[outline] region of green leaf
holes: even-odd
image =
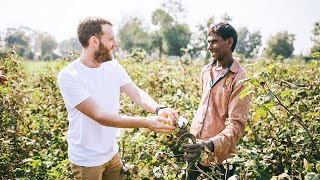
[[[306,105],[302,104],[303,105],[299,105],[298,108],[300,112],[306,112],[308,109]]]
[[[256,108],[254,114],[253,119],[255,123],[260,117],[265,118],[268,116],[268,112],[267,108],[263,106],[260,106]]]
[[[249,95],[249,91],[250,89],[247,85],[247,87],[244,88],[246,89],[243,89],[239,96],[239,97],[241,100],[248,95]]]
[[[288,96],[292,96],[292,95],[290,91],[291,90],[284,90],[286,91],[282,91],[280,94],[280,96],[284,97]]]
[[[253,85],[258,86],[259,85],[259,81],[256,77],[252,77],[250,80],[250,81]]]

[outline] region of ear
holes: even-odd
[[[89,46],[95,47],[99,47],[100,43],[100,40],[95,36],[91,36],[89,40]]]
[[[227,44],[227,48],[228,46],[231,50],[231,48],[233,44],[234,40],[231,36],[230,38],[227,38],[226,42]]]

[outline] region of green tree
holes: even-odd
[[[36,39],[35,44],[36,49],[41,52],[41,55],[44,60],[52,60],[57,58],[59,56],[55,54],[54,51],[57,47],[58,45],[54,37],[51,35],[47,33],[39,33]]]
[[[60,52],[62,56],[67,56],[71,53],[80,52],[82,51],[82,47],[80,43],[77,38],[73,37],[75,38],[71,38],[63,41],[59,44],[59,52]]]
[[[314,44],[312,48],[311,49],[311,54],[318,52],[320,52],[320,21],[316,22],[315,21],[314,26],[312,32],[313,34],[311,38],[311,39]]]
[[[295,39],[295,35],[294,34],[290,34],[286,31],[282,32],[278,32],[274,37],[273,35],[267,42],[267,46],[265,50],[265,54],[269,57],[274,58],[280,57],[287,58],[291,56],[294,50],[294,48],[293,43]]]
[[[165,2],[161,4],[161,5],[164,10],[169,16],[173,18],[174,22],[178,23],[180,21],[185,17],[185,8],[183,7],[182,0],[166,0]]]
[[[320,52],[320,44],[314,44],[311,49],[311,54],[315,53]]]
[[[183,55],[182,49],[186,49],[190,41],[191,35],[190,29],[189,29],[188,25],[179,22],[180,19],[183,18],[185,11],[181,0],[167,0],[161,4],[162,8],[160,9],[156,9],[152,14],[152,25],[159,25],[159,30],[154,31],[152,34],[152,47],[155,47],[157,49],[160,59],[163,52],[167,52],[168,55],[181,56]]]
[[[160,60],[162,55],[166,50],[166,43],[164,37],[164,29],[169,27],[173,25],[174,21],[173,17],[170,16],[165,10],[161,9],[156,9],[152,14],[152,24],[160,27],[159,30],[156,30],[151,33],[151,44],[152,48],[155,48],[158,52],[158,57]]]
[[[25,34],[24,32],[18,30],[18,29],[17,29],[12,28],[8,29],[8,32],[6,37],[5,38],[6,45],[7,47],[11,47],[13,45],[17,45],[28,46],[29,39]]]
[[[127,52],[132,52],[133,49],[140,49],[138,48],[144,49],[147,51],[149,51],[151,47],[151,38],[149,33],[145,29],[142,24],[141,20],[137,18],[131,18],[125,22],[123,26],[120,27],[118,34],[118,36],[120,40],[120,47],[124,50],[129,51]]]
[[[261,37],[262,37],[259,31],[251,33],[246,27],[243,27],[238,30],[238,37],[237,44],[235,50],[236,53],[244,55],[245,58],[250,58],[254,57],[258,53],[261,46]]]
[[[175,24],[175,25],[165,28],[164,31],[163,36],[164,34],[164,38],[168,47],[168,55],[181,56],[182,56],[182,52],[181,49],[183,48],[187,48],[188,43],[189,44],[191,37],[191,33],[189,28],[187,24]]]
[[[165,26],[171,25],[173,23],[174,19],[166,12],[162,9],[156,9],[152,14],[152,24],[154,25],[158,25],[162,27]]]
[[[151,34],[151,44],[152,48],[155,48],[158,52],[158,58],[161,59],[162,55],[164,52],[164,41],[162,33],[162,31],[160,30],[156,31],[153,31]]]
[[[5,34],[4,40],[6,44],[6,48],[12,48],[21,56],[31,59],[33,58],[33,52],[31,51],[30,44],[30,38],[21,28],[15,29],[17,28],[8,28],[6,33]]]
[[[202,51],[206,53],[206,58],[205,56],[206,61],[210,58],[210,54],[207,50],[207,44],[208,46],[207,40],[207,36],[208,30],[214,23],[214,16],[213,16],[209,18],[208,19],[205,23],[197,25],[197,32],[196,32],[192,34],[190,42],[188,46],[189,51],[188,52],[190,55],[191,59],[192,59],[199,55]]]

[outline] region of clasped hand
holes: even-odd
[[[170,108],[164,108],[159,111],[159,116],[154,116],[148,117],[148,128],[153,131],[159,133],[168,133],[175,129],[175,127],[173,121],[174,121],[179,117],[177,112],[174,110]]]

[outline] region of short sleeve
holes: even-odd
[[[90,95],[89,93],[83,84],[74,76],[72,74],[65,71],[58,74],[58,85],[61,93],[63,97],[65,103],[67,107],[72,108],[73,108],[89,97]]]
[[[132,81],[125,69],[124,69],[122,65],[117,62],[117,64],[120,76],[120,87],[121,87],[127,84],[128,83],[132,82]]]

